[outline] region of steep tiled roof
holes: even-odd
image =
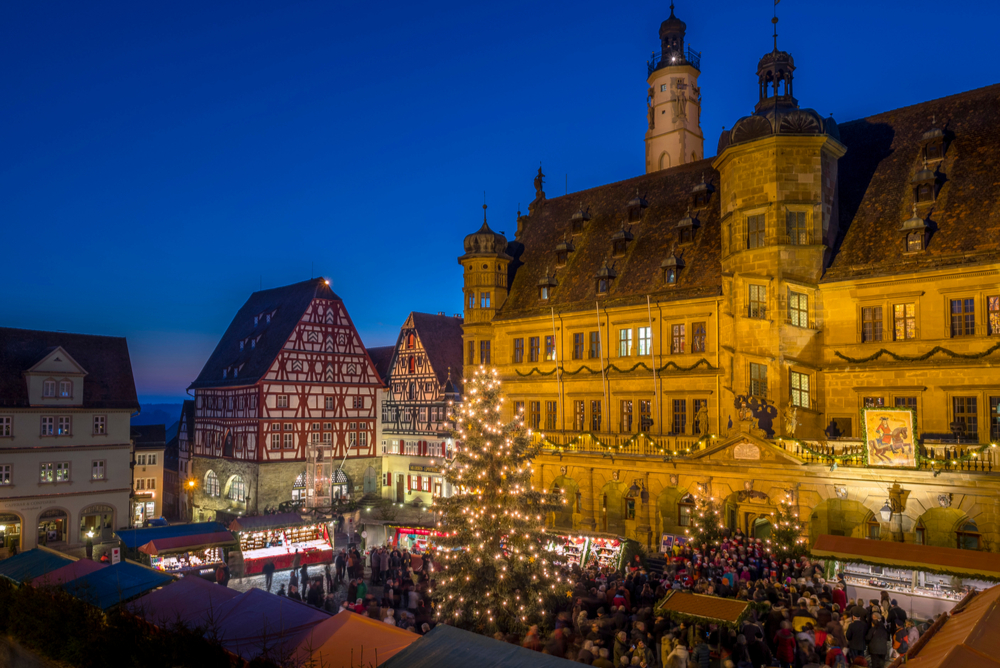
[[[148,448],[149,449],[161,449],[166,447],[166,432],[165,425],[160,424],[158,425],[137,425],[131,427],[131,438],[136,449]]]
[[[195,424],[194,400],[189,399],[184,401],[182,407],[182,416],[186,419],[184,421],[187,433],[187,440],[191,443],[193,443],[195,436]]]
[[[238,312],[199,375],[189,388],[239,386],[253,384],[263,377],[293,331],[313,299],[342,301],[331,289],[325,279],[318,278],[278,288],[254,292]],[[229,374],[223,379],[223,370],[239,364],[244,365],[236,378]],[[240,342],[250,337],[261,335],[255,347],[246,346],[240,351]],[[262,316],[255,326],[254,316]],[[272,315],[269,323],[266,315]]]
[[[839,126],[842,140],[849,150],[839,163],[840,216],[842,241],[824,280],[836,280],[859,275],[887,274],[946,265],[1000,260],[1000,88],[999,84],[890,111]],[[911,179],[922,167],[922,135],[936,125],[945,131],[946,152],[942,162],[929,164],[929,169],[937,171],[940,188],[935,203],[920,207],[917,212],[930,221],[933,229],[926,251],[904,255],[900,224],[913,216]]]
[[[383,382],[387,380],[391,366],[395,345],[366,348],[376,371]]]
[[[495,318],[500,320],[548,313],[551,306],[561,311],[594,310],[596,300],[613,306],[644,302],[647,294],[657,301],[716,295],[721,293],[721,269],[718,174],[711,166],[711,159],[696,162],[548,200],[537,206],[527,218],[520,235],[507,249],[515,258],[512,267],[515,273],[508,298]],[[692,191],[704,179],[714,187],[708,206],[691,211],[699,223],[692,244],[680,245],[677,223],[684,218],[692,201]],[[648,203],[640,223],[626,224],[634,238],[623,257],[612,259],[612,236],[621,230],[629,202],[638,192]],[[684,261],[677,285],[664,286],[660,267],[676,244],[676,255]],[[594,275],[607,259],[616,275],[608,295],[597,298]],[[565,267],[556,269],[556,246],[566,238],[572,241],[574,248]],[[571,235],[570,218],[581,209],[588,210],[591,217],[580,234]],[[555,276],[558,283],[548,300],[539,300],[538,282],[546,276]]]
[[[424,348],[439,383],[443,386],[447,379],[450,368],[452,380],[457,383],[462,377],[463,357],[462,351],[463,319],[458,317],[412,312],[411,316],[420,341]]]
[[[138,410],[139,406],[126,338],[6,328],[0,328],[0,406],[29,406],[27,385],[22,374],[59,346],[61,347],[88,373],[84,378],[83,406],[90,408],[113,408]]]

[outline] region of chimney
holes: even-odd
[[[441,316],[445,316],[445,312],[444,311],[440,311],[436,313],[438,314],[436,315]]]
[[[454,316],[454,318],[461,319],[463,318],[463,314],[459,313],[455,313]]]

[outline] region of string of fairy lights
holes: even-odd
[[[447,530],[439,543],[443,572],[438,578],[435,592],[438,619],[482,630],[517,630],[548,614],[543,606],[546,594],[556,594],[569,584],[545,546],[543,517],[548,508],[547,496],[532,485],[534,469],[531,458],[537,448],[531,444],[522,411],[506,424],[501,418],[504,400],[500,393],[501,383],[495,370],[480,368],[466,384],[466,400],[456,412],[456,457],[440,471],[455,488],[455,494],[438,502],[444,507],[446,521],[437,524]]]
[[[799,552],[804,551],[806,538],[801,535],[803,527],[799,520],[799,515],[794,506],[794,498],[786,492],[783,498],[779,499],[777,512],[771,510],[769,517],[772,529],[771,535],[764,539],[765,551],[768,557],[798,556]],[[693,495],[696,509],[695,534],[689,528],[685,528],[685,533],[698,547],[705,544],[715,547],[722,546],[721,532],[726,529],[719,506],[714,496]]]

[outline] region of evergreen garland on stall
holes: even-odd
[[[802,527],[797,510],[793,504],[794,500],[787,492],[779,502],[776,513],[772,513],[771,522],[771,534],[767,542],[768,550],[772,557],[781,560],[788,558],[797,558],[807,553],[807,546],[806,539],[801,535]]]
[[[555,555],[548,551],[544,525],[546,514],[564,502],[532,487],[532,460],[538,447],[531,444],[522,413],[506,424],[501,418],[504,401],[496,371],[480,368],[465,384],[464,402],[456,416],[456,457],[442,472],[455,491],[452,497],[437,501],[445,513],[441,527],[447,535],[437,539],[439,571],[433,593],[438,621],[484,634],[505,633],[523,634],[532,624],[553,625],[556,612],[566,600],[570,582],[553,562]]]
[[[695,507],[691,514],[691,525],[686,531],[692,542],[697,547],[706,547],[710,549],[720,544],[724,525],[721,511],[714,497],[705,494],[694,497]]]

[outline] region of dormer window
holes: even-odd
[[[544,285],[540,287],[540,299],[545,300],[549,299],[550,293],[550,286]]]
[[[606,263],[598,271],[595,276],[596,292],[599,295],[606,295],[610,290],[612,283],[616,276],[616,271]]]
[[[72,398],[72,382],[67,380],[59,381],[59,398]]]
[[[661,263],[661,269],[663,273],[663,283],[668,286],[676,285],[678,281],[680,272],[684,266],[683,260],[677,257],[673,251],[670,256]]]
[[[921,230],[920,232],[912,232],[907,234],[906,239],[906,248],[907,252],[916,252],[924,250],[924,234]]]
[[[914,203],[930,203],[934,201],[936,196],[936,175],[927,165],[927,161],[925,160],[922,168],[915,174],[911,180],[911,186],[913,190]]]
[[[610,287],[611,279],[604,277],[597,279],[597,294],[605,294],[609,291]]]
[[[701,183],[695,186],[692,190],[691,208],[698,209],[707,207],[711,198],[711,194],[714,190],[711,184],[706,182],[703,175]]]
[[[622,256],[627,252],[628,243],[633,240],[633,234],[623,226],[612,238],[612,257],[618,257]]]
[[[245,346],[245,341],[240,341],[239,346],[240,351],[243,351]]]
[[[556,246],[556,267],[564,267],[568,261],[569,253],[574,252],[575,250],[574,245],[569,240],[565,240]]]
[[[917,213],[917,203],[912,204],[912,217],[903,222],[899,230],[903,235],[905,252],[909,253],[920,252],[926,249],[929,225]]]
[[[267,314],[266,317],[266,323],[269,324],[270,324],[271,320],[271,314]]]
[[[255,316],[254,319],[254,325],[255,327],[259,324],[260,316]]]
[[[644,209],[648,207],[648,203],[644,198],[640,196],[637,189],[636,196],[628,202],[626,207],[627,211],[627,219],[629,223],[636,223],[641,222],[642,216]]]
[[[690,209],[684,218],[679,221],[677,225],[678,235],[678,242],[681,244],[686,244],[694,242],[694,233],[697,226],[697,220],[691,216]]]
[[[226,379],[228,370],[227,369],[223,369],[222,376],[223,379]]]
[[[676,268],[672,267],[664,269],[664,282],[667,284],[676,284],[677,274]]]
[[[538,281],[539,297],[542,300],[548,300],[552,294],[552,290],[558,285],[558,283],[554,276],[549,276],[547,275]]]
[[[925,148],[925,158],[929,161],[939,160],[943,159],[943,141],[935,141],[928,144]]]
[[[591,217],[588,210],[581,209],[571,216],[570,226],[572,234],[578,234],[583,232],[586,223],[591,220]]]
[[[255,344],[257,339],[252,339],[250,343],[251,343],[251,349],[255,349]]]
[[[933,185],[925,183],[918,186],[916,196],[917,202],[932,202],[934,199]]]
[[[43,398],[55,398],[56,394],[56,382],[53,380],[47,380],[43,382]]]

